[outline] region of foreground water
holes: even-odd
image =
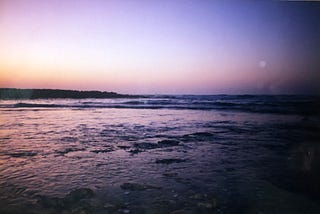
[[[320,134],[319,97],[294,96],[155,96],[138,99],[28,100],[0,101],[0,213],[7,213],[320,213]]]

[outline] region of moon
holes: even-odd
[[[259,62],[259,67],[261,68],[265,68],[267,64],[266,61],[262,60]]]

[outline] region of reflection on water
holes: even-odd
[[[68,108],[2,108],[0,122],[0,212],[21,213],[21,209],[33,213],[203,213],[319,213],[320,186],[319,133],[319,118],[306,118],[298,115],[266,114],[235,112],[162,109]]]

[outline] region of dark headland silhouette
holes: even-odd
[[[0,99],[43,99],[66,98],[74,99],[97,98],[137,98],[142,96],[133,95],[121,94],[120,94],[113,92],[90,91],[65,90],[57,89],[27,89],[7,88],[0,88]]]

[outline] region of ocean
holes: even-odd
[[[300,95],[216,95],[208,96],[186,95],[176,96],[148,95],[141,98],[94,99],[60,99],[0,100],[0,213],[251,213],[320,213],[320,97]]]

